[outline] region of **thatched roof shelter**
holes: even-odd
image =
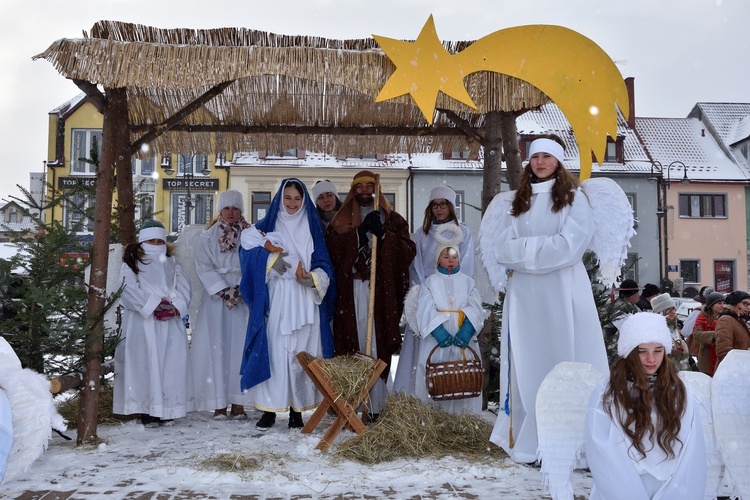
[[[337,40],[304,36],[288,36],[241,28],[208,29],[163,29],[114,21],[100,21],[82,38],[57,40],[44,52],[34,57],[46,59],[65,77],[73,80],[90,95],[97,95],[96,86],[106,89],[126,88],[131,140],[134,153],[144,141],[158,152],[192,152],[205,154],[230,151],[303,149],[345,155],[436,150],[462,150],[473,137],[471,128],[481,127],[487,111],[522,111],[550,102],[537,88],[518,79],[491,72],[472,73],[464,81],[478,111],[440,94],[434,124],[429,126],[409,95],[376,104],[375,98],[395,68],[373,39]],[[443,42],[452,54],[467,47],[472,42]]]

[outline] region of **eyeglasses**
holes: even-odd
[[[750,302],[746,301],[742,301],[740,304],[746,307],[750,307]]]
[[[431,208],[435,209],[436,208],[443,209],[448,208],[449,204],[449,202],[435,202],[431,204]]]

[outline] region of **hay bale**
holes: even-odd
[[[139,415],[117,415],[113,414],[113,386],[109,383],[104,383],[101,385],[98,403],[97,424],[110,424],[130,420],[139,417]],[[56,404],[58,413],[66,419],[69,428],[76,428],[79,420],[80,391],[76,390],[72,396]]]
[[[365,388],[367,383],[376,367],[377,359],[361,355],[344,355],[326,359],[321,359],[319,363],[322,370],[328,380],[338,393],[338,397],[342,399],[352,406],[359,404],[359,396]]]
[[[439,457],[460,455],[478,460],[485,458],[499,459],[507,456],[500,448],[489,442],[493,425],[478,416],[467,412],[460,414],[451,414],[424,403],[418,398],[399,393],[388,398],[378,420],[367,432],[340,442],[336,448],[335,453],[338,457],[367,464],[371,464],[405,458],[421,458],[427,456]]]
[[[241,451],[236,453],[222,453],[199,462],[198,466],[202,468],[217,470],[223,472],[248,472],[260,469],[261,461],[256,458],[244,457]]]

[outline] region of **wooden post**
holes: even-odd
[[[88,292],[88,314],[89,328],[84,355],[84,362],[86,369],[82,385],[77,440],[78,445],[97,442],[97,433],[98,403],[100,384],[102,340],[104,332],[103,313],[105,305],[109,248],[112,214],[112,200],[115,166],[119,156],[123,155],[130,163],[127,95],[125,88],[105,89],[107,104],[103,114],[102,153],[96,177],[96,198],[94,216],[94,234],[91,251],[91,262],[90,285]]]
[[[371,266],[369,286],[369,298],[366,337],[366,348],[365,353],[370,356],[377,357],[377,355],[373,356],[372,351],[373,318],[374,314],[376,267],[377,263],[377,252],[378,240],[377,236],[372,234],[371,257]],[[380,174],[375,174],[374,209],[379,211],[380,185]]]

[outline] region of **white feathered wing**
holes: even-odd
[[[593,211],[596,230],[589,249],[596,253],[600,267],[599,274],[604,285],[608,287],[614,285],[627,258],[627,250],[630,246],[630,238],[636,234],[634,227],[634,220],[632,207],[625,194],[618,184],[609,178],[593,178],[580,183],[581,188],[588,199]]]
[[[495,258],[494,247],[494,236],[497,231],[503,216],[509,212],[515,191],[509,191],[500,193],[494,197],[481,220],[478,236],[481,259],[481,266],[474,267],[483,267],[486,271],[492,286],[497,292],[505,291],[508,280],[508,268],[499,264]]]

